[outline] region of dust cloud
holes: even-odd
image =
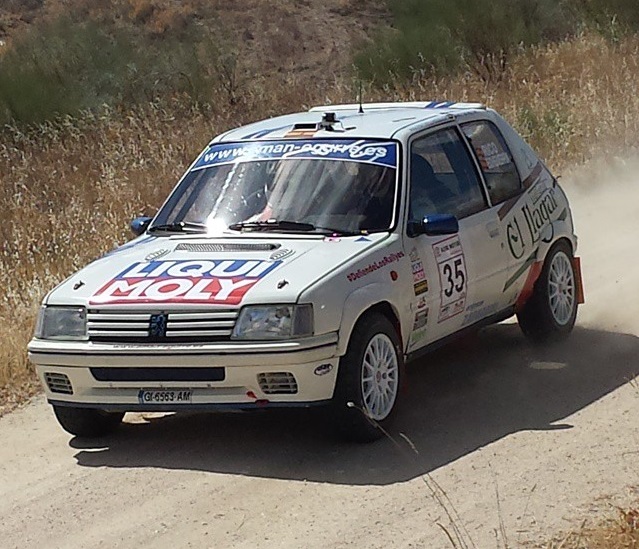
[[[559,180],[569,198],[576,230],[579,240],[577,255],[581,256],[586,302],[579,310],[578,325],[639,335],[639,157],[624,159],[615,157],[604,161],[591,163],[573,170]]]

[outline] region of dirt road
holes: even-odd
[[[609,183],[584,173],[573,175],[580,187],[568,186],[580,235],[588,303],[581,309],[578,326],[568,343],[539,350],[528,345],[514,323],[495,326],[410,368],[410,392],[394,433],[397,438],[365,446],[340,444],[330,437],[320,416],[296,413],[171,416],[161,417],[130,415],[119,434],[94,444],[74,440],[60,429],[42,398],[0,419],[0,547],[134,547],[294,548],[389,547],[438,549],[452,547],[444,530],[470,547],[485,548],[516,547],[527,540],[541,541],[574,525],[591,512],[638,497],[632,489],[639,484],[639,387],[630,382],[639,371],[638,283],[639,184],[616,172]],[[597,183],[597,191],[588,188],[587,178]]]

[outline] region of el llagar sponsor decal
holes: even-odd
[[[200,156],[193,168],[195,170],[236,162],[244,162],[264,160],[305,159],[326,159],[361,162],[392,168],[397,168],[397,143],[369,140],[339,140],[315,139],[309,140],[254,142],[214,144]]]
[[[361,268],[356,271],[352,272],[347,275],[348,280],[352,282],[362,278],[384,267],[400,260],[405,256],[404,252],[399,251],[385,256],[379,260],[369,264],[368,266]]]
[[[206,260],[168,261],[135,262],[98,290],[90,300],[90,304],[159,303],[169,303],[174,302],[187,303],[226,304],[235,305],[240,303],[247,292],[261,279],[278,267],[283,261],[243,260]]]
[[[528,245],[533,246],[538,242],[544,229],[551,221],[559,206],[553,189],[549,189],[535,199],[527,201],[515,214],[507,225],[507,237],[510,253],[515,259],[519,259],[523,256]]]

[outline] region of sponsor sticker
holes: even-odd
[[[482,167],[486,172],[508,164],[511,162],[509,155],[505,152],[500,153],[499,149],[495,143],[491,142],[483,145],[479,148],[475,148],[477,153]]]
[[[405,256],[404,252],[398,251],[385,256],[379,260],[372,263],[365,267],[361,268],[356,271],[352,272],[347,275],[347,278],[351,283],[370,274],[386,266],[399,261]]]
[[[507,225],[506,230],[509,250],[514,259],[521,259],[528,250],[535,247],[539,241],[544,230],[557,216],[556,212],[560,209],[553,188],[547,189],[540,193],[535,189],[544,188],[539,184],[532,189],[534,196],[528,195],[528,199],[517,209]]]
[[[413,285],[414,286],[414,290],[415,296],[419,296],[423,294],[428,292],[429,289],[428,280],[423,280]]]
[[[156,260],[160,258],[165,256],[170,253],[170,250],[166,249],[160,249],[153,252],[152,252],[145,257],[145,261],[149,261]]]
[[[483,300],[468,307],[462,324],[464,327],[475,323],[497,312],[497,304],[485,304]]]
[[[427,325],[429,313],[429,309],[427,308],[416,312],[414,320],[413,330],[418,330],[425,327]]]
[[[195,170],[231,163],[265,160],[292,159],[328,159],[368,163],[391,168],[397,168],[397,143],[385,141],[345,139],[341,140],[327,139],[308,140],[230,143],[215,144],[210,146],[200,157],[193,168]]]
[[[415,349],[420,346],[421,342],[426,338],[427,332],[426,328],[422,328],[422,329],[412,332],[409,339],[409,343],[408,350],[409,352]]]
[[[204,260],[170,261],[135,262],[99,289],[90,300],[90,304],[159,303],[198,303],[235,305],[240,303],[245,295],[258,281],[277,268],[283,261],[243,260]]]
[[[413,264],[412,263],[412,267],[413,281],[416,283],[426,279],[426,277],[422,262],[418,262]]]
[[[425,270],[417,249],[414,246],[409,253],[409,258],[411,262],[411,267],[413,279],[415,296],[418,296],[428,291],[428,282],[426,278]]]

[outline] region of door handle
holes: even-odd
[[[491,238],[494,238],[500,235],[500,227],[498,223],[496,222],[490,222],[486,224],[486,228],[488,233]]]

